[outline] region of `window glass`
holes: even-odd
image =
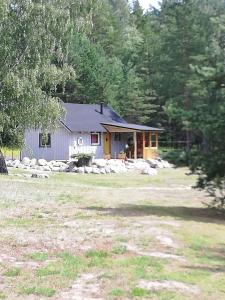
[[[91,133],[91,145],[100,145],[100,133]]]
[[[40,133],[39,136],[39,147],[51,147],[51,135],[50,133],[46,134]]]

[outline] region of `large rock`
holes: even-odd
[[[149,164],[147,162],[143,161],[136,161],[135,164],[135,168],[142,171],[143,170],[149,167]]]
[[[100,169],[96,167],[93,167],[92,169],[92,173],[95,174],[100,174]]]
[[[38,165],[41,166],[46,166],[48,164],[46,160],[44,159],[38,159]]]
[[[98,167],[101,168],[106,166],[107,165],[107,161],[104,159],[95,159],[93,163],[94,164]]]
[[[153,159],[148,159],[147,162],[149,163],[150,167],[155,168],[157,168],[157,160]]]
[[[43,171],[51,171],[51,168],[47,165],[43,167]]]
[[[119,172],[119,167],[117,166],[112,166],[114,165],[110,166],[110,169],[111,173],[119,173],[120,171]]]
[[[85,173],[89,174],[92,173],[92,167],[85,166],[84,169]]]
[[[77,170],[78,173],[80,174],[84,174],[85,172],[85,171],[84,167],[79,167]]]
[[[49,175],[45,174],[40,174],[42,173],[36,174],[37,173],[31,175],[32,178],[49,178]]]
[[[18,160],[14,160],[12,164],[12,166],[16,168],[20,165],[20,161]]]
[[[100,174],[106,174],[105,168],[100,168],[99,171],[100,169]]]
[[[78,171],[78,167],[74,166],[70,171],[70,172],[77,173]]]
[[[53,166],[51,170],[54,172],[60,172],[60,167],[55,167]]]
[[[6,162],[6,166],[9,167],[13,167],[13,161],[11,160],[7,160]]]
[[[157,175],[157,170],[154,168],[152,168],[148,166],[148,167],[142,170],[141,173],[141,174],[148,175]]]
[[[105,171],[107,174],[111,172],[110,166],[106,166],[105,169]]]
[[[37,164],[37,160],[38,159],[34,158],[30,160],[30,166],[32,167],[36,165]]]
[[[22,164],[24,164],[26,166],[30,165],[31,160],[27,157],[24,157],[22,160]]]

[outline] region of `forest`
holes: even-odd
[[[161,143],[167,145],[173,142],[183,142],[185,150],[185,160],[192,171],[199,175],[198,187],[209,189],[215,197],[218,206],[224,206],[225,200],[224,192],[225,188],[225,6],[223,0],[163,0],[159,9],[152,7],[147,11],[143,11],[138,0],[131,1],[123,0],[29,0],[1,0],[0,7],[0,137],[1,146],[15,146],[22,143],[24,129],[40,125],[44,128],[54,127],[57,119],[63,114],[59,101],[81,103],[98,103],[103,102],[111,106],[130,122],[165,128]]]

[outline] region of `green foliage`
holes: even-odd
[[[25,287],[21,290],[21,294],[32,295],[30,294],[41,296],[47,297],[51,297],[55,294],[55,290],[51,288],[47,287],[44,287],[35,286],[31,287]]]
[[[9,277],[15,277],[20,275],[21,270],[19,268],[13,267],[9,269],[3,273],[4,276]]]

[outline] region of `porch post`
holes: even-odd
[[[158,148],[158,132],[155,133],[156,137],[156,148]]]
[[[137,159],[137,135],[135,130],[133,133],[134,147],[134,159]]]
[[[149,146],[151,149],[152,145],[152,135],[150,131],[149,133]]]
[[[143,159],[145,159],[145,132],[142,132],[143,142]]]

